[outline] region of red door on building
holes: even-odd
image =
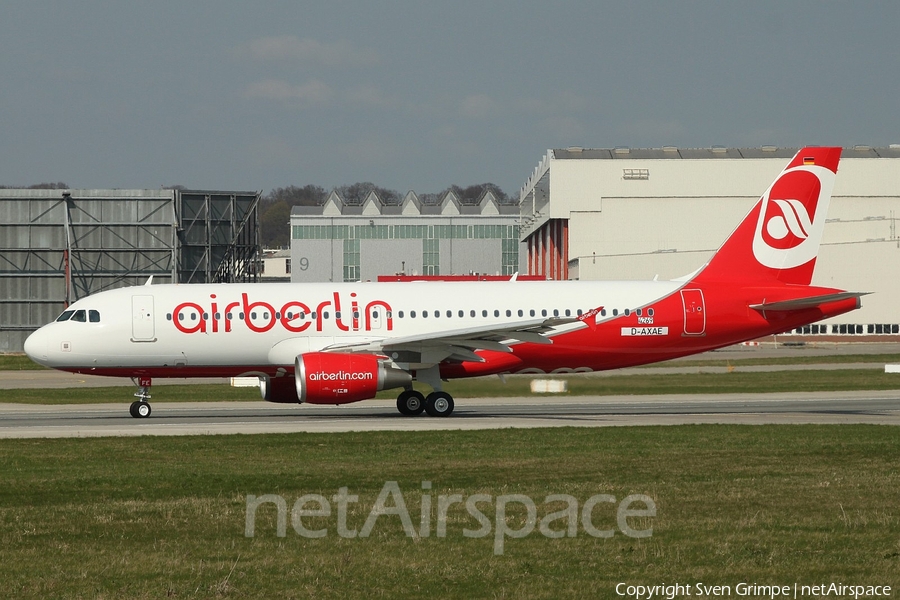
[[[704,300],[702,290],[696,289],[682,289],[681,293],[684,309],[684,334],[697,336],[705,334],[706,315]]]

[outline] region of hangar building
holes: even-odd
[[[599,149],[573,148],[549,150],[520,191],[521,241],[528,247],[527,272],[555,279],[613,280],[670,279],[688,274],[703,266],[794,155],[798,148],[765,147],[752,149],[713,148],[693,149],[665,147],[658,149]],[[828,321],[828,327],[815,327],[803,333],[897,334],[900,321],[900,243],[896,220],[900,215],[900,144],[884,148],[857,146],[843,151],[815,272],[813,283],[856,291],[875,292],[863,298],[863,309]]]
[[[425,205],[410,191],[399,205],[385,205],[373,191],[361,205],[348,205],[333,191],[322,206],[299,206],[292,208],[291,277],[292,282],[374,281],[381,275],[399,274],[432,276],[458,274],[513,275],[524,265],[525,249],[519,242],[519,210],[516,205],[500,205],[489,191],[474,205],[462,204],[453,192],[448,192],[439,205]]]
[[[258,217],[259,192],[196,191],[164,189],[158,190],[76,190],[0,189],[0,352],[21,352],[26,337],[35,329],[53,320],[68,304],[90,294],[112,288],[144,284],[151,275],[156,283],[256,281],[259,246]]]

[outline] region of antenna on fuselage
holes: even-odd
[[[145,283],[144,285],[146,286],[150,286],[152,284],[153,278],[155,276],[151,275]]]

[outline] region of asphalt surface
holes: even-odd
[[[577,426],[584,427],[718,423],[753,424],[784,423],[860,423],[900,425],[900,390],[883,392],[847,392],[768,394],[735,394],[589,397],[535,397],[492,399],[458,399],[453,415],[445,418],[401,416],[391,401],[373,400],[344,406],[278,405],[256,402],[155,403],[150,418],[134,419],[128,414],[128,404],[59,405],[0,404],[0,438],[71,437],[159,435],[182,435],[409,430],[459,430]]]
[[[490,399],[457,399],[455,412],[449,418],[401,417],[392,401],[372,400],[343,406],[281,405],[259,402],[152,403],[153,413],[148,419],[134,419],[128,414],[128,404],[52,405],[0,404],[0,438],[16,438],[314,432],[408,430],[458,430],[576,426],[587,427],[705,423],[767,424],[772,423],[861,423],[900,425],[900,374],[896,391],[844,392],[577,397],[554,396]],[[686,359],[736,359],[758,357],[898,353],[900,344],[856,344],[795,347],[735,347]],[[84,376],[50,371],[0,371],[0,389],[133,386],[129,379]],[[594,376],[625,376],[652,373],[676,373],[865,368],[883,368],[883,363],[842,363],[823,365],[778,365],[723,367],[684,366],[673,360],[664,367],[619,370]],[[223,379],[200,380],[154,380],[154,384],[210,383],[228,381]]]

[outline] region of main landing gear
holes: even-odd
[[[454,406],[454,402],[452,397],[449,393],[442,391],[435,391],[431,393],[426,397],[421,392],[411,389],[407,389],[400,393],[397,399],[397,407],[400,413],[407,416],[415,416],[425,412],[430,416],[437,417],[447,417],[453,412]]]
[[[148,401],[151,397],[149,390],[152,382],[150,377],[139,377],[135,383],[139,386],[138,391],[133,395],[139,399],[135,401],[130,405],[130,413],[133,418],[145,418],[150,416],[151,412],[151,407]]]

